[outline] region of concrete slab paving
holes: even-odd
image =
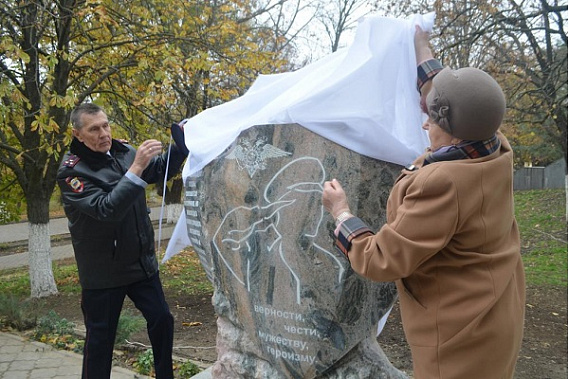
[[[75,353],[66,351],[58,350],[49,345],[40,342],[28,340],[16,335],[4,332],[0,332],[0,379],[76,379],[81,377],[82,355]],[[121,367],[113,367],[111,375],[112,379],[144,379],[150,377],[136,373]]]
[[[11,243],[21,241],[27,241],[28,237],[28,225],[25,221],[24,223],[16,223],[4,225],[0,225],[0,244],[5,243]],[[0,270],[22,267],[28,265],[29,259],[29,255],[27,251],[20,253],[0,256]],[[50,220],[50,236],[60,236],[69,234],[67,218],[63,217]],[[74,253],[71,244],[56,246],[51,247],[52,256],[51,254],[52,261],[74,257]],[[160,234],[162,240],[166,240],[170,238],[176,224],[167,224],[163,222]],[[160,208],[152,208],[150,213],[152,221],[158,221],[160,214]],[[155,226],[155,236],[157,239],[159,232],[159,224]]]

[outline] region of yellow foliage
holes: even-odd
[[[54,2],[47,2],[38,12],[37,20],[29,20],[13,0],[0,4],[0,10],[9,11],[14,17],[6,20],[5,30],[13,30],[16,35],[0,35],[0,51],[5,61],[13,63],[0,76],[0,96],[7,100],[0,111],[5,138],[21,153],[14,161],[14,165],[21,165],[23,154],[38,154],[36,165],[41,172],[47,172],[46,167],[69,144],[71,137],[68,123],[69,113],[78,101],[95,101],[109,112],[115,136],[121,135],[134,143],[150,137],[163,137],[163,126],[201,111],[205,108],[234,98],[247,89],[259,73],[275,73],[287,64],[285,54],[263,47],[277,44],[275,37],[253,23],[239,19],[254,13],[257,2],[253,0],[235,0],[227,2],[180,0],[149,2],[138,0],[88,0],[74,3],[69,24],[63,23],[55,24],[63,15]],[[43,31],[37,44],[25,50],[19,43],[24,39],[20,32],[26,27]],[[39,64],[31,79],[21,74],[36,68],[30,64]],[[33,137],[33,143],[22,143],[19,134]],[[51,188],[40,180],[47,178],[38,175],[37,186]]]

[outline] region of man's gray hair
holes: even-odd
[[[99,106],[93,103],[84,103],[77,106],[71,113],[70,120],[73,128],[78,130],[82,128],[81,121],[81,116],[84,114],[88,114],[92,115],[101,112],[105,111]]]

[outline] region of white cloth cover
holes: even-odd
[[[350,46],[296,71],[272,75],[260,75],[247,92],[239,98],[206,110],[185,121],[185,142],[191,153],[182,171],[183,180],[195,174],[224,151],[244,130],[255,125],[295,123],[360,154],[381,160],[403,165],[408,164],[428,146],[427,134],[421,129],[423,118],[419,104],[420,100],[416,85],[417,72],[414,45],[415,24],[426,30],[432,30],[436,14],[432,12],[424,15],[414,15],[407,20],[374,16],[367,16],[360,20],[353,42]],[[184,213],[179,219],[168,246],[163,262],[183,249],[183,244],[188,242]]]
[[[186,220],[186,216],[185,209],[182,209],[181,214],[175,226],[165,252],[165,254],[162,260],[162,263],[166,262],[168,259],[177,254],[185,248],[191,246],[191,242],[189,238],[187,229]]]

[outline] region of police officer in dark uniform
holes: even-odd
[[[130,298],[146,319],[148,334],[152,345],[157,378],[173,378],[172,357],[173,333],[173,319],[164,295],[160,279],[154,245],[154,234],[145,197],[145,186],[163,180],[166,173],[169,179],[178,172],[187,154],[185,147],[172,146],[168,166],[166,154],[162,154],[162,142],[153,139],[144,141],[137,150],[128,144],[112,139],[111,130],[107,116],[103,109],[91,102],[80,105],[72,111],[71,118],[73,137],[69,151],[64,157],[57,176],[57,181],[61,190],[64,209],[69,221],[69,226],[82,289],[81,303],[86,329],[83,363],[83,378],[98,379],[110,377],[114,343],[119,316],[126,296]]]

